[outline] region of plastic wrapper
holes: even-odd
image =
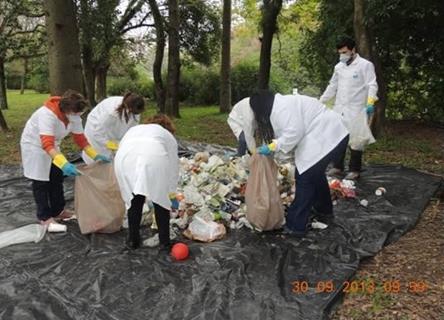
[[[11,245],[30,242],[34,242],[36,243],[40,241],[44,236],[46,232],[46,227],[42,225],[38,224],[30,224],[25,226],[11,230],[5,231],[0,233],[0,249]]]
[[[187,238],[204,242],[211,242],[215,240],[223,238],[226,233],[225,225],[217,223],[213,221],[208,221],[198,216],[195,216],[189,226],[187,230],[185,230],[184,234]]]

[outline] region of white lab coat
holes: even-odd
[[[119,147],[114,160],[114,168],[121,192],[124,201],[127,209],[131,206],[131,201],[134,195],[144,195],[146,199],[158,204],[164,208],[170,210],[171,204],[169,197],[169,192],[176,192],[179,175],[179,168],[178,147],[177,142],[173,135],[161,126],[156,124],[147,124],[145,125],[138,125],[130,129],[121,140]]]
[[[256,149],[256,144],[254,134],[256,128],[256,124],[254,114],[250,106],[249,98],[248,97],[241,100],[236,104],[233,107],[228,117],[227,122],[234,134],[239,141],[240,132],[244,132],[245,138],[247,145],[248,149],[252,152]]]
[[[88,115],[85,127],[85,135],[89,142],[95,149],[100,154],[110,157],[112,152],[106,148],[106,141],[113,140],[119,142],[127,131],[132,127],[136,125],[140,122],[140,115],[130,115],[128,123],[124,119],[120,119],[116,111],[123,101],[123,97],[116,96],[107,98],[100,102]],[[83,150],[82,155],[83,160],[88,164],[95,162]]]
[[[364,139],[369,143],[373,143],[375,140],[367,123],[367,115],[365,111],[368,97],[377,100],[377,94],[378,88],[374,66],[371,62],[361,57],[357,53],[356,57],[350,65],[340,62],[335,66],[333,75],[326,90],[320,98],[320,102],[324,103],[336,96],[336,98],[333,110],[340,114],[350,134],[351,142],[358,136]],[[357,123],[364,124],[364,129],[355,125]]]
[[[341,140],[347,136],[348,132],[341,120],[340,116],[320,103],[317,99],[302,95],[284,95],[276,94],[275,97],[272,110],[270,117],[270,121],[274,131],[277,145],[277,151],[281,151],[287,153],[294,150],[295,160],[295,164],[300,174],[305,172],[319,161],[338,145]]]
[[[34,112],[27,122],[23,131],[20,142],[22,163],[24,171],[24,176],[30,179],[41,181],[49,181],[49,176],[52,160],[48,153],[43,149],[41,144],[40,135],[51,135],[55,137],[55,149],[60,152],[60,142],[70,133],[78,134],[83,133],[82,121],[80,116],[75,116],[71,117],[67,126],[59,119],[55,113],[45,106],[42,106]]]

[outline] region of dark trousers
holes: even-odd
[[[65,204],[63,182],[64,178],[62,170],[53,164],[51,164],[49,181],[45,181],[31,180],[33,193],[37,208],[37,219],[44,221],[57,216],[63,211]]]
[[[136,243],[140,243],[140,227],[142,215],[143,206],[146,200],[145,196],[141,195],[135,195],[131,201],[131,206],[128,210],[128,216],[129,236],[130,240]],[[170,242],[169,228],[170,212],[166,209],[159,205],[154,202],[155,217],[158,228],[160,244],[164,245],[168,245]]]
[[[244,155],[246,154],[248,150],[246,141],[244,132],[242,131],[239,136],[237,154],[239,157]]]
[[[363,152],[358,150],[354,150],[350,148],[349,171],[360,172],[362,167],[362,160]],[[337,161],[333,161],[333,167],[341,170],[342,172],[344,169],[344,165],[346,153],[346,148],[342,154],[341,154],[340,158],[337,159]]]
[[[333,214],[333,209],[329,187],[325,172],[329,163],[336,160],[340,157],[346,148],[348,143],[349,137],[347,136],[331,151],[323,158],[305,172],[300,175],[297,169],[295,170],[296,186],[296,195],[294,200],[289,207],[287,212],[286,225],[290,230],[300,232],[305,232],[310,212],[312,207],[318,212],[325,214]]]

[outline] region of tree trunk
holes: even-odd
[[[153,64],[153,75],[154,81],[157,106],[160,113],[165,113],[165,90],[162,79],[162,64],[163,60],[166,41],[165,36],[164,22],[159,10],[156,0],[149,0],[149,3],[153,17],[155,27],[156,31],[156,47],[155,58]]]
[[[28,59],[26,58],[24,58],[24,61],[23,72],[21,76],[21,83],[20,94],[23,95],[25,90],[26,79],[28,68]]]
[[[376,111],[372,125],[372,131],[376,138],[383,133],[383,128],[385,120],[385,112],[387,97],[387,87],[383,75],[381,63],[376,51],[372,49],[371,40],[372,38],[370,32],[365,23],[365,0],[354,0],[354,31],[359,53],[365,58],[368,59],[374,63],[378,86],[378,95],[379,99],[376,105]]]
[[[231,0],[224,0],[223,5],[223,19],[222,23],[223,27],[222,34],[222,47],[221,56],[220,87],[220,113],[228,113],[231,108],[231,90],[230,69],[231,33]]]
[[[0,109],[8,109],[7,97],[6,84],[6,79],[4,65],[4,61],[3,57],[0,57]]]
[[[58,1],[44,0],[46,28],[48,40],[49,75],[50,93],[53,95],[62,95],[66,90],[71,89],[82,92],[82,73],[80,57],[80,49],[75,6],[73,0],[56,0]]]
[[[94,66],[92,59],[92,49],[84,47],[82,49],[83,71],[85,86],[86,96],[91,106],[94,107],[97,103],[95,97],[95,84],[96,74]]]
[[[168,0],[169,8],[168,53],[168,80],[166,94],[166,114],[173,117],[180,117],[179,112],[179,88],[180,66],[180,55],[179,32],[179,27],[180,23],[179,19],[178,4],[177,0]]]
[[[97,102],[99,102],[106,98],[107,94],[107,81],[106,83],[107,77],[107,72],[109,68],[109,64],[101,66],[100,65],[97,69],[96,74],[96,86],[97,84],[96,91],[96,96]]]
[[[92,108],[96,105],[95,94],[95,78],[96,80],[95,68],[93,60],[93,53],[92,40],[94,32],[93,28],[91,28],[91,22],[92,16],[90,4],[90,0],[80,0],[80,12],[79,21],[81,33],[79,38],[81,39],[80,44],[82,55],[82,66],[83,76],[84,82],[85,94]]]
[[[270,72],[271,66],[271,53],[273,37],[277,29],[277,17],[279,14],[282,7],[282,0],[263,0],[261,28],[262,26],[262,35],[260,57],[260,62],[258,80],[258,89],[268,89],[269,85]]]
[[[7,131],[9,130],[5,119],[1,110],[0,108],[0,129],[3,131]]]

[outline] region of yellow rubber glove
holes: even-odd
[[[74,165],[67,160],[63,154],[59,153],[53,158],[53,162],[56,166],[62,170],[64,175],[67,176],[76,176],[80,174]]]
[[[112,151],[116,151],[118,148],[119,147],[119,143],[117,141],[113,140],[108,140],[105,145],[107,149],[108,149]]]
[[[91,145],[89,145],[84,148],[85,153],[92,159],[95,159],[97,157],[98,153]]]
[[[60,153],[54,157],[52,161],[58,168],[62,169],[64,165],[68,163],[68,161],[64,155]]]

